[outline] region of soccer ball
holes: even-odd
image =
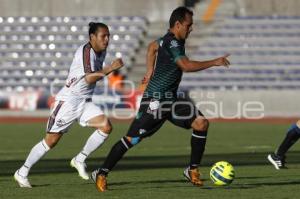
[[[228,185],[232,183],[234,179],[235,175],[234,167],[229,163],[225,161],[219,161],[213,165],[210,171],[210,177],[214,184],[220,186]]]

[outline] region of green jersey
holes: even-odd
[[[176,63],[177,60],[185,56],[185,40],[178,40],[173,33],[169,32],[164,36],[157,41],[159,45],[157,54],[156,63],[153,76],[152,76],[144,93],[143,97],[147,98],[148,97],[158,99],[176,99],[178,87],[182,77],[182,71]]]

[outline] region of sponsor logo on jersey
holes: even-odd
[[[173,40],[169,43],[171,44],[170,48],[175,48],[179,46],[178,42],[175,40]]]

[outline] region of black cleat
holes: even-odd
[[[274,164],[272,165],[276,168],[275,169],[279,170],[281,169],[285,169],[288,167],[285,167],[285,158],[281,158],[281,157],[275,154],[269,154],[267,158],[271,164]]]

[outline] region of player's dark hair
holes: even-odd
[[[89,25],[89,35],[93,34],[97,34],[95,33],[97,32],[99,28],[106,28],[108,31],[108,26],[106,24],[98,22],[90,22]]]
[[[193,12],[187,8],[182,6],[183,7],[179,7],[174,10],[171,15],[169,21],[170,28],[174,27],[174,26],[177,20],[178,21],[181,23],[185,20],[186,13],[187,14],[188,14],[192,16],[193,16]]]

